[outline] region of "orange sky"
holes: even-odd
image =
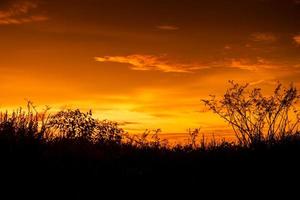
[[[300,0],[205,0],[201,1],[189,0],[162,0],[158,1],[140,0],[0,0],[0,6],[0,92],[0,109],[15,108],[26,103],[23,99],[30,99],[42,109],[42,105],[50,105],[55,110],[67,107],[92,108],[96,116],[122,122],[126,130],[133,132],[141,132],[147,128],[160,128],[167,133],[183,133],[189,128],[201,128],[209,133],[224,129],[224,123],[211,113],[204,110],[200,100],[212,94],[221,95],[228,86],[227,81],[232,80],[241,83],[247,82],[264,89],[268,94],[276,81],[300,83]]]

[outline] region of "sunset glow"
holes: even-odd
[[[228,80],[233,80],[239,83],[248,83],[253,87],[261,87],[265,94],[271,93],[277,81],[287,84],[292,82],[300,87],[300,5],[298,0],[248,0],[238,1],[206,0],[202,1],[188,0],[183,1],[165,0],[158,1],[144,0],[59,0],[1,0],[0,5],[0,79],[0,110],[14,109],[26,104],[26,99],[30,99],[42,110],[44,105],[48,105],[55,111],[64,108],[79,108],[83,110],[92,109],[95,115],[101,119],[117,120],[128,132],[140,133],[147,129],[162,129],[163,133],[175,134],[184,133],[190,128],[200,128],[205,133],[225,133],[228,128],[227,124],[205,108],[201,101],[212,94],[222,95],[228,86]]]

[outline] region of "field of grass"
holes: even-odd
[[[33,180],[37,183],[41,183],[46,180],[55,180],[57,185],[67,180],[77,186],[91,183],[90,180],[98,181],[111,180],[117,181],[126,180],[153,180],[157,182],[167,180],[175,180],[198,181],[198,184],[225,183],[227,179],[254,181],[259,177],[268,177],[268,181],[281,176],[288,176],[297,177],[300,160],[300,133],[298,129],[299,118],[294,118],[295,121],[285,119],[294,103],[298,96],[294,94],[290,94],[291,90],[283,90],[284,94],[276,99],[279,103],[269,97],[264,100],[264,104],[259,111],[253,110],[253,106],[261,106],[257,95],[253,104],[243,104],[244,97],[233,96],[237,102],[220,100],[223,104],[228,103],[233,104],[230,109],[240,109],[238,105],[243,105],[242,111],[220,110],[229,105],[217,106],[216,102],[206,101],[213,111],[225,118],[229,117],[229,122],[237,133],[237,142],[215,141],[206,142],[197,129],[186,134],[190,141],[184,145],[169,145],[167,141],[159,137],[160,131],[146,131],[142,134],[134,136],[127,133],[114,122],[108,121],[101,121],[93,118],[92,112],[84,113],[79,110],[66,110],[50,115],[46,112],[37,112],[29,101],[26,111],[19,110],[12,113],[0,113],[0,157],[1,161],[0,170],[2,180],[23,180]],[[243,118],[236,116],[229,116],[241,112]],[[242,94],[241,88],[235,85],[237,91]],[[268,103],[276,108],[267,107]],[[264,113],[263,108],[268,108],[264,111],[272,113]],[[262,121],[267,120],[262,127]]]

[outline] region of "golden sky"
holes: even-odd
[[[160,128],[167,133],[183,133],[189,128],[199,128],[216,131],[224,128],[224,123],[211,113],[206,111],[200,101],[212,94],[221,95],[229,85],[226,81],[231,80],[241,83],[247,82],[253,85],[264,88],[266,92],[270,92],[277,80],[286,83],[300,83],[300,0],[163,0],[157,1],[147,0],[0,0],[0,105],[0,109],[16,108],[25,103],[24,99],[30,99],[41,108],[45,105],[50,105],[54,110],[69,107],[78,107],[85,110],[92,108],[96,117],[120,121],[128,131],[141,132],[147,128]]]

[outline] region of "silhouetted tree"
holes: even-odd
[[[274,91],[273,95],[267,97],[262,95],[261,89],[257,88],[250,90],[248,88],[249,84],[243,85],[239,85],[230,80],[231,87],[228,89],[223,97],[219,99],[214,96],[209,100],[202,100],[208,108],[217,114],[231,125],[240,143],[247,146],[256,144],[265,141],[271,142],[283,138],[288,135],[298,133],[298,127],[300,120],[300,116],[299,111],[296,107],[297,102],[300,98],[296,88],[291,84],[288,88],[284,88],[281,84],[278,84]]]

